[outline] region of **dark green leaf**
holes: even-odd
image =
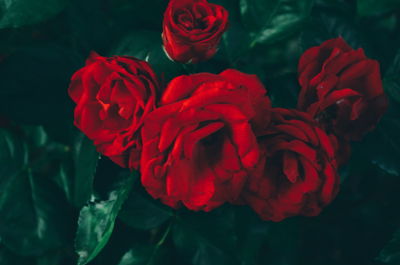
[[[394,233],[392,240],[384,247],[384,248],[380,253],[378,259],[380,261],[386,264],[395,265],[400,263],[400,229]]]
[[[41,147],[47,143],[48,141],[48,136],[46,132],[43,127],[44,126],[23,126],[23,127],[28,144],[29,144],[35,147]]]
[[[3,265],[17,265],[15,264],[22,265],[30,265],[32,261],[28,261],[30,260],[27,258],[21,257],[13,253],[4,246],[0,244],[0,264]],[[1,243],[1,239],[0,241]]]
[[[395,101],[400,104],[400,51],[399,49],[390,67],[387,71],[385,75],[384,82],[384,86],[386,91],[391,98]]]
[[[74,200],[76,206],[80,207],[85,204],[92,194],[93,192],[93,181],[96,170],[97,164],[99,159],[99,155],[96,150],[95,146],[93,145],[92,141],[82,134],[79,134],[76,139],[73,151],[73,156],[75,172],[74,178],[75,178],[73,190],[73,194]],[[66,174],[65,170],[62,167],[60,173],[61,180],[66,178],[65,174]],[[68,189],[72,189],[70,187],[66,186],[64,190],[68,188]],[[64,185],[69,185],[66,181]]]
[[[273,0],[269,1],[259,0],[240,0],[240,8],[244,24],[252,33],[252,45],[263,43],[264,44],[269,44],[280,40],[298,30],[310,13],[313,4],[313,0],[295,1],[297,0]]]
[[[168,220],[172,215],[171,209],[163,205],[159,202],[155,200],[148,195],[144,195],[136,191],[132,191],[129,196],[122,208],[119,217],[123,222],[132,227],[138,229],[143,229],[145,230],[154,228],[159,226]]]
[[[400,104],[400,75],[398,74],[397,76],[385,78],[384,81],[384,86],[386,91],[391,98],[399,104]]]
[[[192,213],[179,218],[173,229],[173,240],[179,252],[190,264],[197,265],[214,265],[235,264],[236,256],[235,250],[237,242],[237,237],[234,230],[234,215],[232,209],[228,207],[221,207],[209,213]]]
[[[181,65],[170,60],[168,58],[163,50],[162,45],[161,32],[151,31],[146,31],[143,30],[130,33],[123,38],[112,51],[112,55],[127,55],[135,57],[139,59],[147,61],[152,67],[160,78],[168,81],[178,75],[182,74],[183,69]]]
[[[34,175],[30,169],[24,169],[17,174],[6,176],[9,179],[7,185],[0,194],[0,233],[5,245],[16,252],[25,255],[39,254],[51,249],[62,246],[67,232],[65,224],[68,220],[68,208],[64,203],[57,189],[41,175]]]
[[[235,65],[237,60],[242,56],[247,53],[250,48],[250,36],[248,31],[241,22],[241,16],[239,6],[239,0],[217,0],[212,2],[222,6],[229,12],[229,25],[227,31],[223,34],[220,45],[220,51],[216,54],[216,58],[224,56],[227,61],[233,66]]]
[[[162,248],[152,245],[139,245],[134,247],[124,254],[120,261],[118,265],[162,265],[169,263],[165,258],[166,254],[166,249],[161,247]]]
[[[386,114],[378,125],[377,128],[366,137],[360,147],[367,155],[372,163],[376,165],[383,170],[389,174],[400,176],[400,140],[398,136],[398,132],[400,131],[400,120],[394,116],[394,117],[389,114]]]
[[[397,133],[400,129],[400,119],[399,121],[400,106],[397,104],[400,103],[400,51],[398,51],[393,61],[385,75],[384,82],[384,87],[389,99],[389,106],[388,110],[374,131],[370,133],[364,141],[365,141],[359,148],[363,149],[368,156],[371,162],[389,174],[400,176],[400,140]]]
[[[52,17],[61,11],[65,7],[68,2],[65,0],[0,0],[0,29],[5,28],[14,28],[37,23],[45,20]]]
[[[121,182],[119,182],[116,188],[110,192],[107,200],[101,201],[92,200],[85,206],[81,210],[78,222],[78,227],[75,240],[75,249],[79,256],[78,264],[83,265],[89,262],[98,255],[98,254],[104,247],[107,243],[112,233],[117,216],[132,187],[134,177],[130,175],[124,178]]]
[[[309,22],[302,34],[302,45],[304,50],[314,46],[318,46],[323,42],[332,38],[343,37],[353,48],[357,48],[361,47],[365,49],[369,48],[364,39],[364,37],[361,31],[354,21],[354,19],[351,15],[352,7],[348,2],[337,2],[332,1],[333,4],[325,6],[326,5],[316,5],[313,9]]]
[[[75,204],[74,200],[73,199],[73,189],[72,191],[73,185],[73,176],[68,169],[69,168],[68,163],[60,163],[59,167],[58,168],[58,172],[55,174],[54,179],[55,183],[62,189],[67,199],[71,204]]]
[[[4,244],[9,248],[23,255],[39,254],[51,249],[61,246],[64,242],[65,234],[68,231],[64,225],[68,218],[68,208],[64,203],[63,198],[60,194],[56,186],[40,173],[34,172],[28,162],[28,151],[25,143],[17,137],[3,130],[0,130],[0,159],[1,163],[0,172],[0,236]]]
[[[366,16],[379,15],[383,13],[393,11],[400,8],[400,4],[398,0],[357,0],[357,7],[358,15],[362,16]]]
[[[56,251],[55,252],[47,253],[44,255],[37,258],[37,260],[36,265],[49,265],[62,264],[62,256],[60,252]]]
[[[28,160],[28,154],[26,144],[19,139],[15,136],[3,129],[0,129],[0,159],[1,163],[0,172],[0,190],[3,191],[7,190],[9,186],[13,185],[13,181],[15,181],[15,177],[27,166]],[[1,198],[3,192],[0,192],[0,198]],[[0,204],[2,204],[0,199]]]

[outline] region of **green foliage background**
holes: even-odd
[[[225,265],[400,265],[400,0],[212,0],[230,11],[230,29],[224,34],[218,54],[211,60],[195,66],[184,66],[168,61],[161,48],[161,23],[168,0],[0,0],[0,265],[70,265],[74,264],[109,265]],[[296,70],[299,57],[304,50],[339,35],[355,48],[363,47],[369,57],[379,60],[386,91],[390,99],[390,108],[377,128],[361,142],[354,144],[351,162],[341,169],[342,185],[337,199],[316,218],[294,217],[279,223],[263,222],[249,208],[227,205],[208,213],[197,213],[184,210],[174,211],[151,198],[141,187],[138,176],[120,168],[96,152],[91,142],[73,127],[73,105],[66,92],[71,74],[82,66],[90,51],[94,50],[103,55],[132,55],[150,62],[166,84],[175,75],[204,71],[217,73],[227,68],[234,68],[258,75],[267,88],[275,106],[294,108],[299,89]]]

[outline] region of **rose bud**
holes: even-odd
[[[120,166],[125,167],[137,168],[139,164],[141,145],[139,138],[139,130],[142,125],[144,117],[155,108],[156,94],[158,87],[157,77],[148,63],[132,57],[122,56],[116,56],[109,58],[92,53],[86,61],[86,66],[76,72],[72,77],[68,92],[73,101],[77,104],[74,113],[74,123],[89,139],[93,140],[98,152],[108,157]]]
[[[227,28],[228,18],[228,12],[221,6],[215,4],[209,3],[205,0],[171,0],[164,14],[162,40],[163,38],[164,49],[169,57],[175,61],[183,63],[195,63],[209,59],[215,54],[222,35]]]
[[[316,47],[313,47],[304,52],[300,59],[298,68],[299,76],[299,82],[302,88],[298,100],[298,108],[311,114],[323,127],[329,133],[333,132],[338,136],[348,140],[360,140],[364,134],[374,128],[380,118],[386,110],[387,104],[383,89],[378,62],[365,56],[363,49],[354,50],[341,38],[329,40]]]
[[[261,147],[260,162],[248,180],[242,194],[242,200],[250,205],[258,214],[264,220],[280,221],[288,217],[297,215],[314,216],[319,214],[322,208],[331,202],[338,192],[339,180],[335,158],[335,151],[330,138],[307,113],[294,110],[275,108],[272,112],[270,127],[258,139]]]
[[[170,82],[162,97],[159,108],[150,113],[144,123],[142,131],[143,150],[141,160],[141,182],[151,196],[176,209],[182,204],[193,211],[201,210],[208,211],[224,203],[236,200],[241,192],[249,170],[253,170],[259,159],[259,147],[256,140],[255,132],[264,130],[269,121],[270,100],[266,95],[266,90],[256,76],[244,74],[235,70],[227,70],[218,75],[205,73],[177,77]]]

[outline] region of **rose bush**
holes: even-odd
[[[228,22],[228,12],[221,6],[215,4],[209,3],[205,0],[171,0],[164,14],[162,39],[165,51],[172,60],[184,63],[195,63],[209,59],[215,54],[222,35],[227,28]]]
[[[304,52],[300,59],[298,67],[299,77],[299,82],[301,86],[301,90],[298,101],[298,108],[311,114],[328,132],[332,132],[347,140],[359,140],[363,135],[374,127],[386,109],[387,104],[383,89],[378,62],[366,57],[362,48],[354,50],[341,38],[337,38],[326,41],[319,46],[313,47]]]
[[[147,62],[138,60],[132,57],[118,56],[108,58],[92,53],[86,61],[86,65],[72,76],[68,91],[71,98],[77,105],[74,112],[74,124],[93,141],[98,151],[123,167],[138,168],[141,145],[138,132],[146,115],[155,108],[156,92],[159,88],[157,77]]]
[[[243,199],[265,220],[280,221],[288,217],[297,215],[316,216],[322,208],[331,202],[338,192],[339,179],[334,147],[329,136],[324,132],[308,114],[295,110],[276,108],[272,111],[271,126],[258,138],[262,149],[260,162],[249,178],[242,195]]]
[[[147,116],[142,131],[143,150],[141,158],[141,181],[148,192],[155,198],[159,198],[167,205],[177,208],[182,204],[192,210],[203,210],[208,211],[226,202],[231,202],[237,199],[249,172],[259,162],[259,148],[256,138],[256,134],[262,132],[268,126],[270,102],[266,95],[266,90],[256,76],[244,74],[235,70],[226,70],[218,75],[205,73],[177,77],[170,82],[161,99],[159,107]]]
[[[0,265],[130,265],[134,264],[163,265],[400,265],[400,177],[400,15],[400,0],[369,1],[289,0],[157,0],[145,1],[123,0],[67,1],[63,0],[7,0],[0,3],[0,205]],[[380,75],[390,104],[383,117],[379,119],[385,107]],[[373,127],[378,121],[377,128],[365,135],[359,143],[353,143]],[[84,63],[92,49],[109,58],[94,54]],[[267,87],[272,109],[262,83]],[[77,130],[71,120],[74,110]]]

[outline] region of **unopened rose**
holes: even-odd
[[[195,63],[209,59],[215,54],[222,35],[227,28],[228,18],[228,12],[221,6],[215,4],[209,3],[205,0],[171,0],[164,14],[162,39],[163,39],[164,48],[169,57],[173,60],[184,63]]]

